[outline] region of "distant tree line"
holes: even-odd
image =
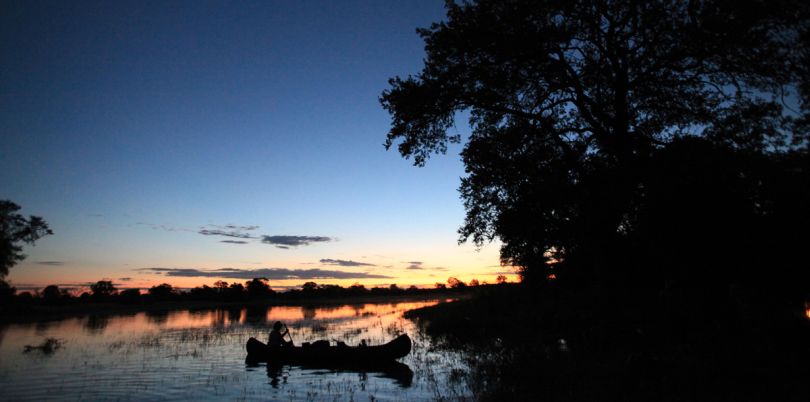
[[[368,288],[361,284],[357,283],[347,287],[331,284],[320,284],[310,281],[299,287],[280,292],[273,290],[267,278],[254,278],[243,283],[237,282],[215,281],[212,286],[204,285],[187,290],[183,290],[167,283],[156,285],[143,292],[138,288],[119,289],[110,281],[104,279],[89,285],[89,291],[74,296],[69,290],[55,285],[49,285],[38,291],[25,291],[17,293],[16,289],[5,283],[0,288],[0,300],[5,303],[39,303],[47,305],[110,302],[128,304],[173,301],[224,301],[231,302],[281,299],[292,300],[340,298],[372,296],[387,296],[429,294],[440,292],[454,292],[467,290],[471,288],[489,286],[486,282],[480,283],[476,278],[466,283],[452,276],[446,283],[437,283],[431,288],[420,288],[412,286],[406,288],[393,284],[383,287],[374,287]],[[506,277],[502,275],[495,280],[500,285],[507,283]]]

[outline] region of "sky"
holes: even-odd
[[[24,249],[29,258],[12,268],[7,280],[20,289],[56,284],[76,288],[104,278],[123,288],[146,287],[165,282],[182,288],[266,276],[275,288],[298,286],[307,281],[336,284],[426,286],[453,277],[493,282],[496,276],[511,270],[499,266],[497,243],[477,249],[471,244],[459,245],[457,231],[465,215],[457,189],[465,171],[455,146],[420,169],[383,144],[391,119],[378,100],[390,77],[419,73],[424,56],[424,43],[414,30],[444,18],[443,0],[408,1],[109,2],[3,1],[0,10],[0,197],[21,205],[23,214],[42,216],[55,233]],[[453,130],[463,135],[470,131],[462,118]]]

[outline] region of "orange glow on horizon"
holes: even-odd
[[[90,284],[100,280],[110,280],[118,290],[133,289],[140,289],[142,294],[147,293],[149,288],[167,283],[173,287],[185,291],[195,287],[207,286],[212,287],[216,281],[223,281],[229,284],[237,283],[245,285],[248,280],[241,279],[208,277],[204,278],[190,277],[150,276],[148,277],[134,278],[130,281],[121,281],[115,278],[106,277],[94,280],[73,280],[53,278],[40,282],[26,281],[26,284],[16,285],[18,294],[26,291],[41,292],[43,288],[51,284],[55,284],[63,289],[68,289],[72,295],[77,297],[86,292],[90,293]],[[379,287],[386,288],[395,283],[399,288],[404,289],[414,286],[421,289],[434,288],[437,283],[446,284],[449,277],[454,277],[466,283],[476,279],[481,283],[493,284],[497,282],[497,276],[503,274],[456,274],[448,272],[446,277],[400,277],[380,279],[371,279],[367,281],[359,281],[355,279],[299,279],[269,280],[268,283],[272,289],[278,292],[282,292],[292,289],[300,289],[305,282],[314,282],[320,285],[336,285],[347,288],[357,283],[368,289]],[[518,282],[520,277],[516,274],[506,274],[507,280],[511,282]],[[72,283],[77,285],[64,285],[60,283]],[[15,281],[10,281],[11,286],[15,286]]]

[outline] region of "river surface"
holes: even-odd
[[[437,349],[412,321],[401,317],[405,311],[442,302],[431,301],[367,304],[316,307],[306,306],[285,306],[143,312],[130,315],[88,316],[63,320],[0,326],[0,400],[16,401],[21,400],[273,400],[292,401],[463,400],[471,398],[462,375],[467,369],[461,357],[449,351]],[[342,370],[331,368],[285,366],[268,368],[266,364],[250,365],[245,362],[245,344],[250,336],[265,341],[270,328],[277,319],[287,323],[296,343],[327,339],[355,345],[366,339],[369,345],[381,344],[405,332],[413,340],[413,349],[394,369]],[[25,347],[44,345],[48,338],[56,339],[52,349]]]

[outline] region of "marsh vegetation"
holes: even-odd
[[[315,306],[288,306],[146,312],[123,315],[78,317],[57,321],[5,325],[0,330],[0,398],[7,400],[223,400],[249,400],[262,399],[285,400],[471,400],[470,387],[459,373],[466,372],[466,364],[460,353],[439,349],[429,337],[425,336],[414,322],[403,317],[404,311],[436,304],[443,300],[417,302]],[[370,344],[380,344],[406,332],[414,341],[413,351],[394,368],[313,367],[252,365],[245,364],[245,343],[250,336],[265,339],[274,320],[287,322],[297,343],[322,339],[339,340],[351,345],[365,340]],[[52,338],[59,339],[60,348],[47,353],[25,353],[26,345],[44,345]]]

